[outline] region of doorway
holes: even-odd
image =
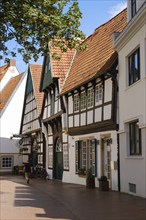
[[[107,177],[109,182],[110,188],[111,186],[111,146],[109,141],[107,140],[110,140],[110,137],[105,137],[100,140],[102,140],[101,151],[101,175],[103,175]]]
[[[54,154],[54,179],[62,180],[63,168],[63,156],[62,143],[59,137],[58,137],[56,141],[54,151],[55,151]]]

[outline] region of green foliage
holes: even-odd
[[[9,53],[10,54],[15,57],[16,55],[13,49],[10,51],[7,45],[7,42],[13,39],[18,43],[16,52],[20,53],[23,57],[24,62],[28,62],[32,57],[35,61],[38,59],[39,55],[43,56],[47,54],[49,49],[45,46],[49,43],[47,42],[52,42],[52,46],[58,47],[64,52],[66,52],[68,48],[76,48],[85,49],[87,46],[79,44],[85,37],[83,33],[79,29],[80,24],[80,20],[82,17],[82,13],[80,12],[77,0],[22,0],[1,0],[0,3],[0,49],[3,54],[1,57],[1,60],[5,54],[6,57]],[[59,39],[56,41],[54,40]]]
[[[103,176],[105,175],[101,176],[102,177],[98,178],[98,180],[103,181],[108,181],[107,176]]]

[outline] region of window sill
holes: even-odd
[[[78,176],[82,178],[86,178],[86,175],[82,174],[78,174]]]
[[[143,160],[144,159],[141,155],[139,156],[135,156],[137,155],[133,156],[128,156],[124,159],[132,159]]]
[[[126,91],[134,86],[138,84],[143,80],[141,79],[138,80],[132,84],[131,85],[127,85],[126,89],[124,90]]]

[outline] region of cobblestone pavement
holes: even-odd
[[[37,179],[31,179],[29,186],[25,181],[24,176],[0,176],[0,220],[68,220],[146,220],[146,200],[138,197],[132,196],[123,193],[108,191],[110,192],[101,192],[96,189],[88,189],[84,186],[72,184],[68,184],[57,181]]]

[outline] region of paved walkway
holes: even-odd
[[[117,192],[99,192],[98,189],[86,189],[85,186],[71,184],[67,184],[57,181],[46,180],[36,179],[31,179],[30,184],[27,184],[22,176],[0,176],[0,220],[68,220],[146,220],[146,200],[144,199]]]

